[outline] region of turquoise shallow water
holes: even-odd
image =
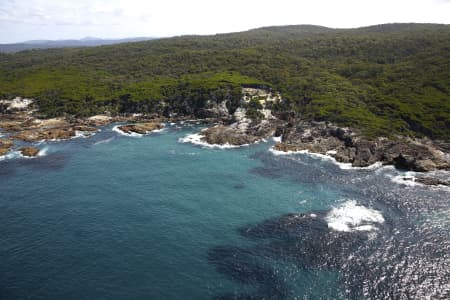
[[[397,231],[422,232],[422,226],[415,231],[406,226],[424,217],[429,238],[439,236],[448,246],[447,226],[434,228],[429,222],[431,212],[448,210],[448,191],[414,187],[407,188],[393,183],[388,176],[399,172],[391,170],[342,170],[332,163],[305,156],[276,156],[268,151],[272,142],[228,150],[206,148],[179,142],[179,138],[198,131],[198,126],[170,126],[162,132],[139,138],[121,136],[107,127],[93,137],[38,145],[47,151],[46,156],[33,159],[11,159],[0,162],[0,299],[212,299],[219,298],[314,299],[363,298],[367,283],[361,283],[350,275],[361,263],[341,263],[363,251],[366,257],[373,255],[372,263],[377,264],[379,245],[387,245]],[[372,231],[335,232],[329,229],[325,220],[331,209],[354,200],[360,205],[381,213],[385,221]],[[303,213],[308,219],[303,223],[279,220],[283,215]],[[444,256],[445,261],[431,264],[445,269],[447,260]],[[437,283],[444,289],[448,287],[445,278]],[[404,258],[391,257],[392,266]],[[364,269],[359,270],[363,279],[376,280],[364,275]],[[428,201],[428,206],[415,205],[419,201]],[[384,292],[375,288],[373,295]],[[416,290],[426,290],[419,284]],[[440,245],[432,250],[441,251]]]

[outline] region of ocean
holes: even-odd
[[[114,130],[114,125],[106,126],[92,137],[40,143],[41,155],[31,160],[12,153],[0,161],[0,299],[427,299],[450,299],[450,188],[428,187],[401,179],[415,174],[381,166],[365,169],[355,169],[337,164],[328,158],[304,153],[287,155],[271,151],[273,140],[236,148],[209,147],[195,143],[200,124],[168,124],[162,131],[143,136],[125,136]]]

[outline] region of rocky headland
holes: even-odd
[[[448,144],[441,141],[434,141],[427,138],[417,139],[399,136],[391,137],[380,137],[368,138],[357,129],[342,127],[330,123],[309,121],[282,116],[273,115],[269,108],[274,101],[280,101],[280,96],[258,89],[243,89],[243,98],[241,106],[228,119],[228,123],[223,123],[207,129],[201,132],[203,142],[214,145],[231,145],[236,146],[250,144],[271,136],[279,137],[280,142],[274,145],[274,150],[286,152],[308,152],[331,156],[338,162],[350,164],[354,167],[367,167],[376,163],[381,163],[385,165],[393,165],[398,169],[422,172],[437,170],[450,170],[449,149]],[[249,117],[250,105],[254,101],[259,101],[259,106],[256,110],[257,119]]]
[[[399,169],[423,172],[438,170],[450,170],[449,145],[442,141],[434,141],[426,138],[416,139],[401,136],[368,138],[357,129],[342,127],[326,122],[307,121],[289,116],[273,114],[271,108],[281,100],[281,95],[267,90],[255,88],[243,88],[241,101],[238,107],[231,113],[224,101],[209,105],[203,113],[209,117],[202,119],[203,123],[216,124],[200,132],[201,142],[213,145],[227,145],[236,146],[252,144],[272,136],[278,137],[279,142],[274,145],[274,150],[286,152],[306,151],[333,157],[337,162],[348,163],[355,167],[367,167],[379,162],[386,165],[393,165]],[[71,139],[81,134],[89,135],[97,131],[97,127],[116,122],[123,122],[127,123],[116,127],[124,134],[146,134],[163,128],[162,122],[173,122],[197,119],[197,115],[172,115],[164,117],[158,114],[150,115],[137,114],[119,115],[104,114],[83,118],[60,118],[44,119],[39,117],[38,111],[31,100],[17,98],[13,100],[2,100],[3,110],[0,120],[0,129],[9,136],[0,140],[0,157],[13,149],[15,139],[31,143],[35,142]],[[448,184],[448,181],[439,181],[428,179],[419,179],[422,183],[430,185]],[[38,154],[28,149],[22,154],[30,156]]]
[[[350,163],[355,167],[367,167],[377,162],[380,162],[387,165],[393,165],[400,169],[420,172],[424,172],[436,170],[450,170],[450,163],[446,154],[446,150],[431,140],[425,138],[421,139],[415,139],[404,137],[397,137],[393,138],[379,137],[370,139],[363,136],[357,130],[339,127],[335,125],[323,122],[309,122],[299,121],[295,123],[291,122],[277,129],[277,135],[281,135],[281,142],[274,146],[275,150],[287,152],[290,151],[307,151],[331,156],[339,162],[346,163]]]

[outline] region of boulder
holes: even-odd
[[[164,128],[164,124],[163,126],[160,122],[149,122],[145,123],[142,123],[125,125],[119,126],[118,129],[128,134],[135,133],[142,134],[146,134],[152,132],[150,131],[158,130]]]
[[[239,145],[250,144],[256,142],[260,138],[254,135],[250,135],[237,128],[233,128],[228,126],[220,125],[209,128],[202,132],[205,141],[210,144],[217,144],[224,145],[222,144]]]
[[[30,157],[34,157],[38,155],[40,151],[39,149],[32,147],[24,147],[20,149],[19,150],[23,156]]]

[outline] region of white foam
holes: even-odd
[[[20,151],[14,150],[16,151],[11,151],[6,154],[2,156],[0,156],[0,161],[12,159],[23,158],[27,159],[31,159],[37,157],[41,157],[46,156],[48,151],[48,147],[44,147],[43,149],[40,149],[38,153],[35,157],[31,156],[24,156]]]
[[[44,147],[44,148],[40,150],[37,156],[39,157],[46,156],[48,151],[48,147]]]
[[[134,133],[136,132],[127,133],[119,129],[120,126],[124,126],[122,125],[117,125],[113,127],[112,130],[124,136],[135,137],[139,138],[144,136],[144,134]],[[165,130],[164,126],[163,128],[159,129],[156,129],[151,131],[147,131],[145,134],[145,135],[153,133],[157,133],[161,132]]]
[[[281,142],[282,140],[282,136],[280,135],[279,137],[275,137],[275,136],[272,137],[273,141],[277,142]]]
[[[311,157],[325,161],[331,162],[335,164],[340,168],[344,170],[374,170],[379,168],[383,166],[383,162],[377,162],[373,164],[366,167],[355,167],[350,163],[346,163],[338,162],[332,155],[338,153],[334,150],[327,151],[325,155],[323,154],[311,152],[309,150],[289,151],[282,151],[276,150],[272,147],[268,151],[277,156],[286,155],[301,154],[305,154]]]
[[[281,151],[277,150],[272,147],[268,150],[274,155],[279,156],[289,155],[298,154],[304,154],[309,152],[307,150],[295,151]]]
[[[387,176],[391,177],[391,181],[398,184],[411,187],[419,185],[420,184],[416,182],[415,172],[405,172],[404,174],[395,176],[389,175]]]
[[[227,149],[238,148],[244,146],[249,146],[249,144],[239,145],[232,145],[227,143],[225,144],[210,144],[202,140],[205,136],[198,133],[193,133],[195,134],[190,134],[178,140],[181,143],[190,143],[204,147],[211,148]]]
[[[70,139],[81,138],[87,138],[92,136],[95,135],[96,132],[84,131],[80,131],[76,130],[75,132],[75,136],[74,136]]]
[[[143,136],[142,134],[131,132],[133,133],[127,133],[119,129],[120,126],[124,126],[122,125],[117,125],[113,127],[112,130],[120,134],[120,135],[132,137],[141,137]]]
[[[377,229],[376,224],[381,224],[385,221],[382,215],[379,211],[359,205],[353,200],[348,200],[342,204],[338,207],[334,208],[329,212],[325,218],[328,224],[328,227],[336,231],[350,232],[355,231],[372,231]]]
[[[19,151],[11,151],[6,154],[1,156],[0,157],[0,161],[2,161],[12,159],[24,157],[22,155]]]
[[[157,129],[147,132],[147,134],[154,133],[159,133],[164,131],[167,129],[164,127],[160,129]]]
[[[417,176],[416,178],[417,173],[413,171],[409,171],[399,175],[386,175],[391,178],[391,181],[397,184],[402,185],[407,187],[424,186],[429,188],[438,189],[450,190],[450,187],[443,185],[426,185],[420,182],[417,182]],[[447,174],[450,172],[446,171],[432,171],[427,173],[430,175],[436,175],[438,174],[442,176]]]
[[[110,142],[115,139],[113,138],[115,137],[110,137],[110,138],[98,141],[94,143],[94,145],[103,144],[105,144]]]
[[[342,169],[346,169],[346,170],[350,169],[355,170],[375,170],[380,168],[383,167],[383,163],[381,162],[376,162],[373,164],[366,167],[355,167],[350,163],[341,163],[336,161],[336,164]]]

